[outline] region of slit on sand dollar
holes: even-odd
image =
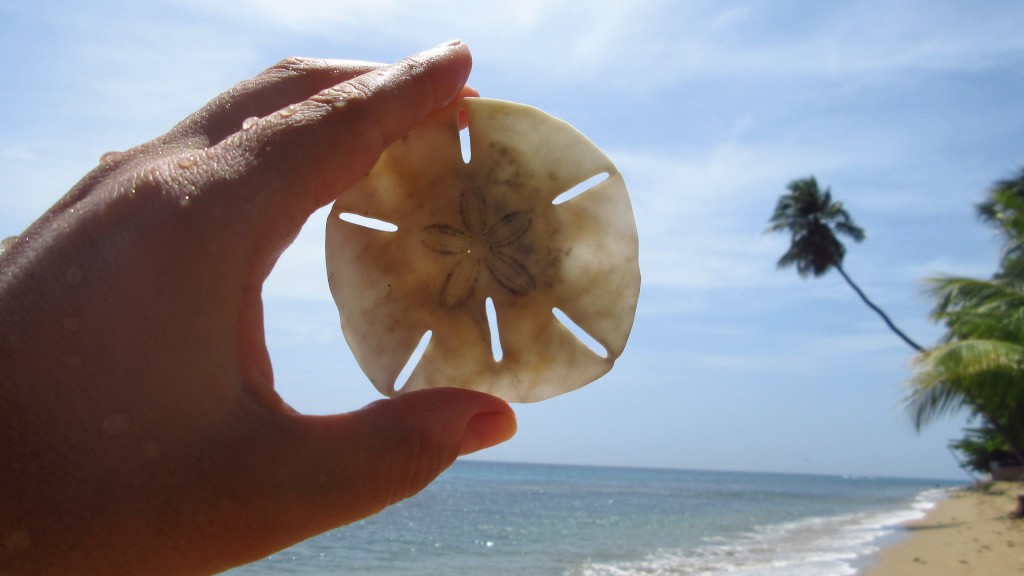
[[[363,371],[384,395],[446,385],[485,391],[512,402],[533,402],[577,389],[607,373],[624,349],[633,322],[640,286],[637,230],[622,174],[595,145],[570,125],[527,105],[469,97],[438,111],[386,149],[369,175],[337,198],[327,225],[326,250],[329,285],[339,310],[344,335]],[[344,215],[369,215],[392,226],[384,233]],[[460,110],[468,123],[468,138],[460,133]],[[571,320],[572,330],[551,311],[558,310]],[[430,332],[429,343],[417,351],[425,333]],[[562,195],[572,190],[571,201]]]

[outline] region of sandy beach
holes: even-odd
[[[1016,496],[1024,493],[1024,483],[1004,483],[996,483],[987,491],[965,490],[956,491],[930,511],[922,520],[908,524],[909,538],[882,552],[879,564],[866,571],[868,576],[913,576],[917,575],[940,576],[994,576],[1024,574],[1024,520],[1010,520],[1008,513],[1016,508]]]

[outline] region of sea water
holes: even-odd
[[[377,576],[422,575],[637,576],[670,575],[766,575],[835,576],[856,574],[879,547],[899,533],[901,524],[920,517],[955,484],[947,481],[828,476],[536,465],[459,461],[420,494],[359,523],[331,531],[255,563],[230,571],[230,576],[367,574]]]

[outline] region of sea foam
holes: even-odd
[[[733,537],[707,537],[703,546],[656,551],[639,560],[610,563],[590,563],[565,572],[565,576],[714,576],[718,575],[741,576],[851,576],[858,573],[856,566],[869,556],[877,552],[882,542],[898,532],[903,524],[922,518],[948,492],[943,489],[931,489],[923,492],[906,508],[888,511],[846,514],[824,517],[813,517],[797,521],[756,527],[752,530]]]

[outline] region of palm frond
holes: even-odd
[[[864,232],[854,224],[852,219],[840,203],[834,202],[829,189],[820,189],[815,178],[811,177],[793,180],[788,184],[789,194],[782,195],[778,200],[765,233],[789,231],[791,239],[790,247],[777,263],[780,268],[795,266],[801,276],[821,276],[833,267],[841,264],[845,255],[845,246],[836,238],[837,233],[847,236],[859,241],[864,238]]]
[[[929,351],[920,357],[903,402],[911,416],[915,426],[919,429],[939,417],[949,414],[967,406],[989,417],[988,411],[1010,407],[1024,407],[1024,346],[1017,343],[993,340],[971,339],[950,342]]]
[[[834,226],[837,232],[849,237],[859,243],[865,239],[865,234],[864,230],[852,223],[852,220],[847,220],[834,223]]]
[[[979,218],[993,227],[1003,237],[1003,265],[1005,269],[1008,263],[1017,264],[1024,256],[1024,168],[1022,168],[1015,177],[997,182],[990,188],[986,200],[976,206]]]
[[[930,294],[938,301],[932,313],[932,319],[945,323],[950,330],[946,340],[973,338],[981,338],[1011,341],[1024,341],[1024,282],[1011,278],[1001,278],[986,280],[958,277],[941,277],[928,280]]]

